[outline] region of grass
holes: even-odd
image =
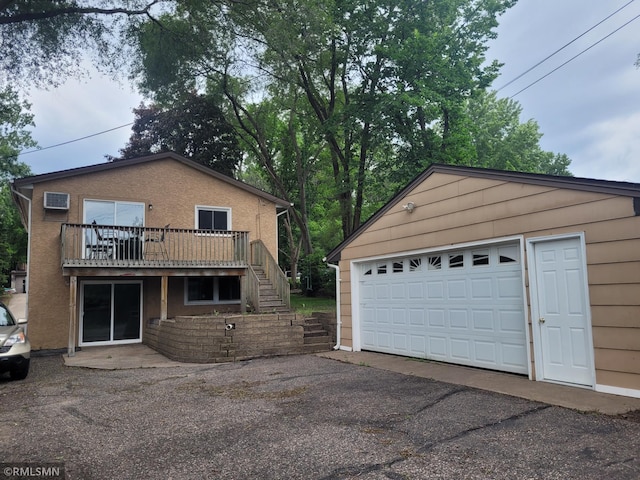
[[[320,297],[310,297],[295,293],[292,293],[290,297],[292,311],[300,314],[309,315],[314,312],[334,312],[336,309],[336,300],[332,298]]]

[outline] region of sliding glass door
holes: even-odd
[[[139,343],[141,339],[142,313],[142,282],[136,281],[89,281],[81,283],[81,310],[80,345],[103,345],[133,343]]]

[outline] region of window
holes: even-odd
[[[372,270],[370,267],[365,269],[364,275],[372,275]]]
[[[409,267],[410,271],[417,271],[421,270],[422,259],[418,257],[419,258],[416,258],[410,259],[410,263]]]
[[[238,303],[240,300],[240,277],[194,277],[185,279],[185,304],[207,304],[230,303]]]
[[[393,264],[393,272],[396,273],[400,273],[404,271],[404,262],[402,261],[394,261]]]
[[[231,230],[231,210],[227,208],[217,207],[196,206],[196,229],[203,230]]]
[[[387,272],[387,265],[386,263],[382,263],[377,265],[377,274],[386,274]]]
[[[478,266],[489,265],[489,252],[487,251],[480,251],[478,252],[473,252],[472,259],[473,257],[473,266]]]
[[[449,268],[460,268],[464,266],[464,255],[459,253],[455,253],[453,254],[449,254]]]
[[[428,258],[428,270],[440,270],[442,267],[442,263],[441,256],[432,256]]]
[[[84,223],[89,224],[95,221],[99,225],[130,226],[144,226],[144,216],[145,208],[144,203],[114,201],[92,200],[84,200]]]
[[[514,263],[519,261],[518,246],[508,246],[506,247],[498,247],[499,264]]]

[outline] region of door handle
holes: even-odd
[[[544,317],[540,317],[538,321],[540,323],[538,324],[543,324],[545,323],[545,319]]]

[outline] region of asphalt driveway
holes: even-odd
[[[60,357],[34,357],[28,379],[17,383],[0,377],[0,463],[28,462],[32,465],[63,462],[68,479],[473,479],[640,479],[640,424],[623,418],[584,413],[470,388],[307,355],[257,360],[229,364],[195,365],[159,369],[97,370],[64,367]]]

